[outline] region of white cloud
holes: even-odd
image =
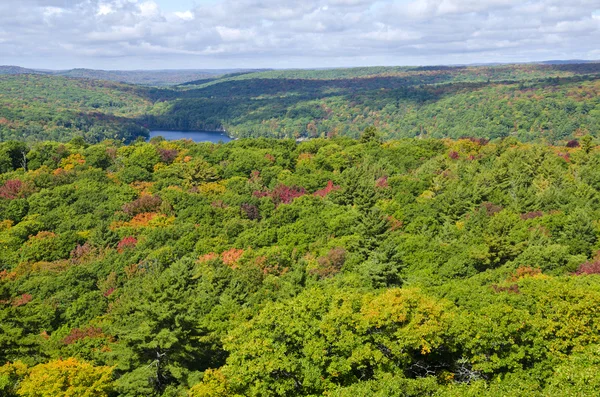
[[[253,31],[241,29],[230,28],[223,26],[217,26],[216,29],[219,34],[224,41],[247,41],[252,39],[254,35],[255,35]]]
[[[154,0],[0,0],[0,63],[63,68],[75,66],[125,68],[144,67],[151,64],[156,67],[207,67],[332,66],[366,64],[426,64],[510,61],[519,61],[561,58],[589,58],[598,56],[597,43],[600,38],[600,13],[597,0],[425,0],[215,0],[190,10],[164,12]]]
[[[153,1],[147,1],[140,3],[138,6],[142,17],[147,17],[145,18],[157,16],[161,13],[160,12],[158,5]]]
[[[180,18],[184,20],[189,21],[194,19],[194,14],[189,10],[181,12],[174,12],[175,15]]]
[[[98,17],[99,16],[107,15],[113,12],[113,8],[112,8],[111,4],[100,3],[98,6],[97,13]]]
[[[52,6],[47,6],[49,7],[45,7],[43,11],[45,17],[51,17],[53,16],[62,14],[65,10],[61,8]]]
[[[421,35],[417,32],[409,31],[382,24],[378,24],[378,29],[373,31],[362,34],[361,38],[376,40],[380,41],[395,42],[412,41],[420,39]]]

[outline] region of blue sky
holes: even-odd
[[[160,7],[164,11],[169,12],[184,11],[192,9],[196,6],[202,4],[209,4],[212,0],[157,0],[156,2]]]
[[[246,68],[296,68],[384,65],[422,65],[536,61],[552,59],[600,59],[600,19],[599,0],[420,0],[17,0],[0,0],[0,63],[32,67],[61,69],[77,67],[113,69]]]

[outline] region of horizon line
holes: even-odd
[[[390,64],[377,64],[366,66],[299,67],[280,68],[272,67],[257,67],[249,68],[245,67],[209,68],[195,68],[173,69],[166,68],[146,69],[107,69],[83,67],[75,67],[60,69],[44,68],[28,67],[12,64],[8,64],[0,65],[0,68],[17,68],[41,72],[64,72],[78,70],[105,71],[106,72],[141,72],[200,71],[275,71],[298,70],[327,70],[368,68],[395,67],[417,68],[420,67],[483,67],[488,66],[511,65],[544,64],[573,64],[600,63],[600,59],[549,59],[541,61],[527,61],[517,62],[513,61],[503,62],[478,62],[458,64],[428,64],[412,65]]]

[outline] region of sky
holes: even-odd
[[[308,68],[386,65],[429,65],[535,61],[565,59],[600,59],[600,0],[263,0],[0,0],[0,65],[16,65],[34,68],[65,69],[80,67],[102,69],[198,69],[221,68]]]

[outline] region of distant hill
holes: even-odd
[[[210,80],[222,76],[227,76],[234,75],[238,73],[245,73],[253,71],[245,69],[185,69],[179,70],[175,69],[171,70],[130,70],[126,71],[118,70],[100,70],[79,68],[67,70],[46,70],[26,68],[9,65],[0,66],[0,75],[38,74],[53,75],[76,78],[82,78],[111,81],[124,83],[153,86],[164,86],[177,85],[194,81],[203,80]],[[267,69],[260,69],[259,71],[264,71]]]
[[[203,84],[216,82],[218,80],[223,80],[250,74],[265,72],[273,71],[273,69],[255,69],[253,70],[243,71],[224,74],[220,76],[211,76],[211,77],[187,82],[180,84],[181,86],[198,85],[203,85]]]
[[[66,71],[54,72],[56,74],[67,77],[84,78],[113,81],[134,84],[156,86],[161,86],[176,85],[196,80],[214,78],[226,74],[239,71],[238,69],[230,70],[210,70],[206,69],[192,70],[134,70],[130,71],[81,69],[74,69]]]
[[[25,68],[17,66],[4,65],[0,65],[0,75],[7,75],[30,74],[47,74],[44,72],[32,69]]]
[[[600,62],[600,60],[547,60],[549,61],[538,62],[542,64],[554,65],[575,64],[579,64],[596,63]]]
[[[106,139],[116,139],[128,142],[135,140],[139,136],[147,136],[147,130],[134,120],[146,112],[153,104],[146,96],[149,88],[113,82],[68,78],[62,76],[26,73],[9,75],[0,75],[0,141],[15,140],[37,141],[46,140],[67,141],[78,135],[89,142],[97,142]]]
[[[311,138],[340,135],[357,138],[366,127],[375,126],[383,139],[406,137],[473,137],[489,139],[513,136],[523,141],[540,141],[557,142],[588,134],[599,136],[600,129],[600,63],[531,64],[484,66],[367,67],[357,68],[309,70],[294,69],[227,73],[223,70],[201,71],[98,71],[82,69],[44,74],[27,74],[27,69],[6,67],[2,69],[16,74],[0,76],[0,140],[69,140],[75,136],[83,136],[89,143],[109,138],[130,141],[147,134],[147,129],[176,130],[225,130],[233,137]],[[186,76],[206,76],[188,83],[166,86]],[[137,81],[137,85],[113,82],[108,80]]]
[[[358,137],[366,127],[375,125],[385,139],[417,136],[457,138],[467,136],[490,139],[514,136],[524,141],[545,139],[554,142],[590,133],[596,135],[600,129],[600,101],[595,93],[600,87],[600,63],[528,64],[485,66],[368,67],[337,69],[293,69],[239,74],[187,84],[169,92],[161,90],[154,109],[144,120],[144,124],[158,129],[187,130],[225,129],[231,137],[287,137],[300,138],[339,135]]]

